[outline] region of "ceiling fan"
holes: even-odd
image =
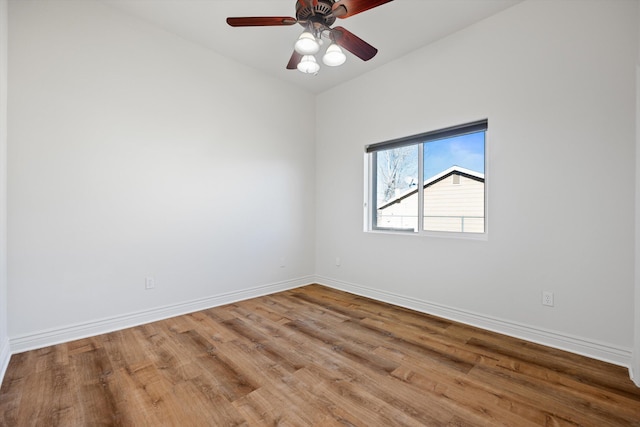
[[[377,49],[344,28],[340,26],[331,28],[337,18],[343,19],[387,3],[393,0],[296,0],[296,17],[279,16],[259,17],[229,17],[226,21],[231,27],[278,26],[289,26],[297,23],[304,27],[304,31],[295,43],[293,53],[286,67],[288,69],[297,69],[303,73],[316,74],[320,67],[316,60],[314,55],[318,53],[323,42],[322,37],[328,38],[331,42],[323,57],[323,64],[330,66],[338,66],[344,63],[346,58],[340,47],[345,49],[364,61],[368,61],[377,54]]]

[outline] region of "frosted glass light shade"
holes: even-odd
[[[323,57],[323,63],[328,66],[338,66],[343,64],[346,60],[346,55],[344,54],[339,46],[335,44],[331,44],[327,49],[326,53]]]
[[[295,51],[303,55],[312,55],[316,54],[319,50],[320,46],[313,35],[309,32],[305,30],[299,37],[294,46]]]
[[[302,72],[309,74],[314,74],[318,72],[320,67],[316,60],[314,56],[310,55],[304,55],[299,63],[298,62],[297,69]]]

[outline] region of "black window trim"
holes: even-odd
[[[378,143],[372,144],[365,146],[365,152],[369,153],[406,146],[442,139],[474,133],[488,130],[488,119],[483,119],[477,121],[428,132]]]

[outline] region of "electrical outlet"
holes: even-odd
[[[147,290],[156,288],[155,287],[155,279],[152,277],[146,277],[145,280],[145,289]]]
[[[281,257],[280,260],[280,268],[285,268],[286,266],[286,259],[285,257]]]
[[[553,292],[549,291],[543,291],[542,294],[542,304],[546,306],[550,306],[553,307],[554,305],[554,296]]]
[[[341,260],[340,257],[336,257],[335,261],[335,265],[338,266],[342,265],[341,264]]]

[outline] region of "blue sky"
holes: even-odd
[[[445,170],[454,165],[470,169],[477,172],[484,173],[484,132],[469,134],[456,137],[432,141],[425,144],[424,157],[424,176],[425,180]]]

